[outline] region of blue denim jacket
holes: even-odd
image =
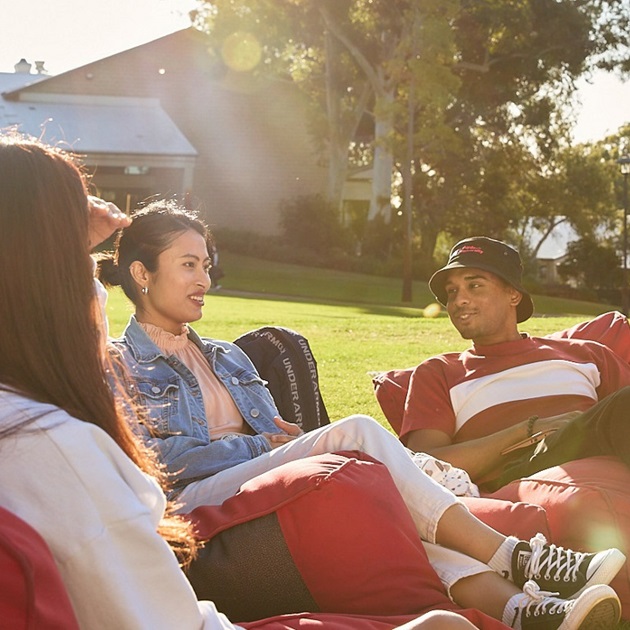
[[[165,356],[132,316],[121,338],[111,342],[120,352],[132,379],[132,393],[147,411],[153,434],[143,424],[139,428],[141,436],[151,447],[156,449],[161,460],[174,476],[176,489],[196,480],[207,477],[272,450],[267,440],[261,435],[229,437],[211,442],[200,388],[197,380],[188,368],[174,356]],[[272,397],[248,356],[237,346],[229,342],[202,338],[190,328],[189,338],[200,348],[217,377],[223,382],[245,420],[256,434],[280,432],[272,418],[279,414]]]

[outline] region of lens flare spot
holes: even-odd
[[[426,318],[434,318],[439,317],[442,310],[440,303],[431,303],[423,309],[423,316]]]
[[[228,36],[224,41],[221,52],[224,61],[229,68],[238,72],[247,72],[253,70],[260,62],[262,55],[262,49],[258,40],[253,34],[242,31],[237,31]]]
[[[598,523],[591,526],[588,536],[588,545],[590,549],[606,549],[612,547],[618,547],[620,543],[619,532],[614,524],[607,525],[607,524]]]

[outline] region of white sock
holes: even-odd
[[[519,540],[517,537],[509,536],[499,547],[488,563],[491,568],[508,580],[513,581],[512,574],[512,558],[514,549]]]
[[[503,623],[509,627],[513,628],[520,629],[521,625],[520,620],[520,616],[518,613],[518,609],[523,597],[523,593],[517,593],[509,599],[504,609],[502,620]],[[516,622],[518,617],[518,624]]]

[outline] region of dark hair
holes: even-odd
[[[108,380],[109,360],[102,351],[103,328],[95,292],[88,241],[89,216],[86,177],[73,155],[13,131],[0,134],[0,388],[10,389],[39,402],[55,405],[74,417],[98,426],[110,435],[126,454],[144,471],[162,479],[161,471],[150,451],[134,437],[123,410],[123,404],[117,403]],[[170,521],[166,521],[160,531],[181,551],[185,551],[189,531]],[[0,429],[0,437],[15,433],[34,419],[30,418]]]
[[[193,213],[187,210],[172,200],[156,200],[133,214],[131,225],[121,230],[116,239],[115,252],[100,256],[98,262],[100,279],[107,286],[121,286],[126,296],[136,305],[138,300],[138,289],[130,273],[130,265],[135,261],[139,261],[151,272],[156,272],[158,264],[158,256],[169,247],[176,238],[186,231],[193,230],[204,238],[209,251],[211,250],[213,239],[206,225]]]
[[[88,247],[88,208],[86,179],[69,154],[12,132],[0,137],[0,296],[0,348],[0,381],[37,400],[54,404],[76,417],[98,424],[114,437],[120,437],[121,445],[131,456],[133,450],[127,445],[125,436],[118,436],[117,417],[112,395],[106,386],[92,387],[96,381],[104,380],[100,349],[100,327],[95,315],[94,289]]]

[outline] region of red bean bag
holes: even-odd
[[[579,323],[570,328],[548,335],[551,338],[569,338],[594,340],[608,347],[630,364],[630,328],[627,318],[621,312],[613,311],[599,315],[591,320]]]
[[[4,508],[0,508],[0,627],[15,630],[25,628],[47,630],[78,630],[78,623],[55,563],[46,543],[31,526]]]
[[[534,503],[521,500],[516,498],[503,500],[490,495],[481,498],[464,497],[460,498],[474,515],[488,525],[506,535],[516,536],[520,539],[528,539],[540,532],[549,540],[551,536],[551,530],[548,522],[546,510],[541,506]]]
[[[254,628],[262,630],[357,630],[388,630],[416,619],[417,615],[391,616],[386,617],[378,616],[371,616],[345,615],[329,613],[300,613],[302,614],[284,615],[252,622],[240,622],[244,628]],[[493,627],[497,630],[505,630],[509,627],[489,618],[476,610],[469,609],[459,612],[478,628],[488,629]]]
[[[592,457],[573,461],[541,471],[529,477],[514,481],[488,496],[489,500],[500,499],[500,503],[507,501],[526,502],[544,508],[548,527],[547,539],[559,545],[581,551],[595,551],[615,546],[630,558],[630,469],[615,457]],[[627,562],[611,584],[619,595],[622,605],[624,618],[630,618],[630,570]],[[501,532],[510,527],[509,514],[497,507],[494,524]]]
[[[325,628],[390,628],[404,621],[373,619],[381,616],[416,615],[435,609],[460,610],[448,597],[442,584],[430,565],[410,515],[387,469],[380,463],[363,454],[352,452],[311,457],[281,466],[245,483],[237,494],[220,505],[196,508],[190,515],[195,523],[200,539],[208,541],[187,573],[200,599],[211,599],[232,621],[241,622],[306,611],[318,614],[284,618],[277,622],[298,625],[271,625],[270,628],[308,627],[322,619],[320,612],[360,616],[363,621],[338,619],[338,627],[328,618]],[[461,611],[481,628],[504,628],[501,623],[476,611]]]

